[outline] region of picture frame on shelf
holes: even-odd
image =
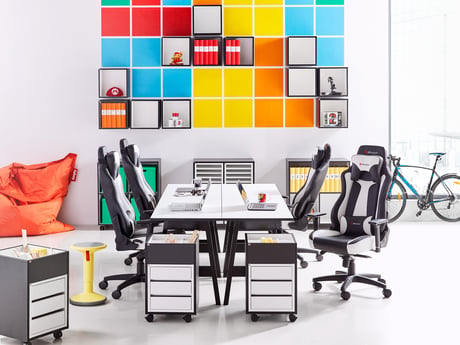
[[[287,97],[315,97],[317,94],[317,73],[315,68],[288,68],[287,73]]]
[[[348,99],[323,99],[321,98],[317,100],[317,127],[322,128],[348,128]]]
[[[319,95],[321,97],[337,97],[348,96],[348,67],[326,67],[324,68],[318,68]]]
[[[161,100],[140,100],[136,99],[131,101],[130,124],[131,129],[156,129],[160,128],[160,122]]]
[[[288,66],[315,66],[317,63],[317,36],[288,36],[287,39],[287,62]]]
[[[99,98],[124,98],[129,97],[129,69],[125,68],[100,68],[98,72],[99,86]]]
[[[172,100],[163,100],[161,114],[162,112],[162,128],[167,129],[191,129],[191,99],[174,99]]]
[[[191,50],[191,37],[162,37],[162,66],[175,66],[179,67],[184,66],[191,66],[191,60],[190,56]]]
[[[195,5],[192,10],[193,24],[193,35],[222,35],[222,5]]]

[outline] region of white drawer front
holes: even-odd
[[[193,301],[192,297],[159,297],[155,296],[149,298],[149,312],[193,312]]]
[[[46,316],[40,317],[36,319],[30,320],[29,333],[31,338],[32,337],[61,328],[66,327],[66,314],[64,310],[60,312],[54,313]]]
[[[30,303],[30,317],[34,317],[55,311],[60,309],[64,309],[66,306],[66,298],[65,294],[55,296],[38,301]]]
[[[250,284],[250,295],[294,295],[294,285],[292,281],[252,281]]]
[[[149,274],[150,272],[149,279],[152,280],[174,280],[191,281],[193,277],[193,265],[150,265]]]
[[[250,276],[250,280],[294,280],[295,275],[294,272],[294,265],[249,265],[250,273],[249,271]]]
[[[191,296],[193,292],[192,282],[163,282],[155,281],[150,283],[150,295],[158,295]]]
[[[260,312],[265,311],[269,312],[273,311],[286,312],[294,312],[294,296],[256,296],[250,297],[249,304],[249,312],[255,312],[259,311]]]
[[[65,292],[67,288],[66,276],[61,276],[61,277],[49,279],[44,281],[37,282],[30,285],[30,301],[32,301],[41,298],[59,293]]]

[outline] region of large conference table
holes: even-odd
[[[275,184],[244,184],[249,200],[256,201],[258,193],[266,193],[268,202],[278,203],[276,211],[249,211],[246,206],[235,184],[211,184],[201,211],[172,211],[169,206],[172,202],[199,201],[201,197],[195,196],[175,196],[177,187],[191,187],[191,185],[177,184],[169,184],[163,193],[158,204],[150,218],[152,222],[162,221],[167,228],[173,228],[178,225],[185,230],[197,229],[206,231],[211,272],[216,305],[221,305],[217,278],[221,276],[217,244],[217,221],[227,221],[227,235],[228,243],[224,246],[226,250],[224,269],[226,276],[226,287],[224,301],[224,305],[228,305],[234,266],[234,262],[237,245],[238,231],[243,230],[280,230],[281,220],[292,220],[292,215]]]

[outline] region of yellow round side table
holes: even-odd
[[[106,302],[106,296],[100,294],[93,291],[94,261],[94,253],[107,247],[106,244],[99,242],[84,242],[71,245],[71,249],[81,252],[83,255],[83,292],[75,295],[70,298],[70,303],[79,306],[91,306],[103,304]]]

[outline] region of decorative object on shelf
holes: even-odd
[[[179,50],[174,52],[171,58],[170,65],[184,65],[183,60],[183,55],[182,51]]]
[[[338,111],[340,112],[324,112],[323,121],[323,126],[326,127],[341,127],[342,123],[342,112]]]
[[[348,95],[348,68],[344,67],[329,67],[325,68],[318,68],[319,92],[320,97],[331,96],[340,97]]]
[[[111,97],[120,97],[124,96],[123,91],[118,87],[112,87],[108,89],[106,93],[106,96]]]

